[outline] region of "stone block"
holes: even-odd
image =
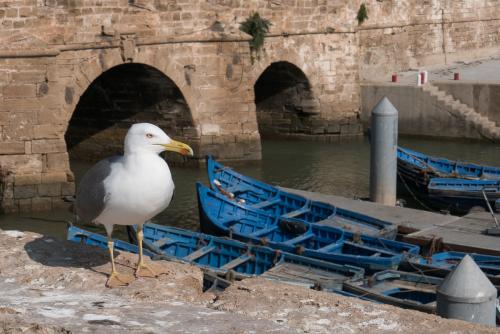
[[[29,71],[25,72],[15,72],[11,73],[11,77],[13,82],[18,83],[37,83],[44,82],[46,78],[45,71]]]
[[[22,199],[18,200],[19,212],[22,213],[28,213],[32,211],[32,202],[31,198],[26,198],[28,199]]]
[[[19,212],[18,201],[16,201],[13,199],[3,199],[1,203],[1,208],[3,212],[3,213],[10,214]]]
[[[67,121],[67,117],[63,110],[59,108],[52,108],[48,109],[40,110],[37,113],[37,119],[39,124],[63,124]],[[61,100],[62,102],[62,97]]]
[[[5,112],[0,112],[0,125],[4,125],[8,124],[9,118],[9,112],[3,111]]]
[[[36,185],[41,183],[41,175],[39,174],[16,174],[14,178],[14,183],[16,186],[27,185]]]
[[[70,169],[69,166],[69,157],[67,152],[63,152],[65,153],[51,153],[47,154],[44,163],[44,172],[51,171],[66,171]]]
[[[5,155],[24,154],[25,152],[25,143],[22,141],[18,141],[14,142],[0,142],[0,155]]]
[[[211,135],[219,135],[220,133],[220,126],[217,124],[202,124],[201,127],[201,132],[202,136]]]
[[[73,182],[65,182],[61,183],[61,195],[64,196],[71,196],[75,195],[75,183]]]
[[[67,202],[62,199],[63,198],[57,197],[53,197],[51,198],[52,202],[52,209],[55,210],[62,210],[72,212],[74,212],[74,209],[72,209],[73,203]]]
[[[41,139],[37,140],[33,140],[32,143],[32,152],[35,153],[61,153],[66,151],[66,144],[64,140],[65,139]]]
[[[57,172],[50,172],[42,173],[41,176],[41,180],[42,184],[57,183],[63,182],[67,182],[67,174],[64,172],[59,171]]]
[[[52,197],[61,196],[61,184],[59,183],[46,183],[44,184],[39,184],[38,187],[38,195],[41,197]]]
[[[8,199],[13,199],[14,197],[14,185],[11,183],[7,183],[3,185],[3,200]]]
[[[13,84],[11,85],[5,86],[3,89],[3,94],[5,98],[16,98],[31,97],[35,97],[36,95],[36,85],[34,84]]]
[[[22,199],[35,197],[37,193],[35,185],[23,185],[21,186],[15,186],[14,189],[14,198],[17,199]]]
[[[326,132],[331,134],[332,133],[340,133],[340,125],[336,123],[334,124],[329,124],[327,127]]]
[[[40,173],[42,170],[42,159],[41,155],[29,155],[23,154],[21,155],[0,155],[0,165],[4,171],[5,170],[15,172],[19,174],[31,174]]]
[[[34,125],[33,130],[33,138],[36,139],[63,139],[64,137],[65,125],[43,124],[41,125]]]
[[[32,211],[39,212],[48,211],[52,210],[52,198],[50,197],[36,197],[32,199]]]

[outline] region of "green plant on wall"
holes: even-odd
[[[358,11],[357,16],[358,24],[361,25],[364,21],[368,19],[367,9],[365,5],[366,4],[361,4],[361,5]]]
[[[259,59],[259,53],[264,43],[264,40],[269,30],[269,28],[272,24],[268,19],[261,18],[258,12],[255,12],[247,18],[244,22],[240,24],[240,30],[252,36],[252,40],[249,41],[250,47],[252,54],[252,64],[254,60],[254,52]]]

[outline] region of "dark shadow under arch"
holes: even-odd
[[[93,161],[116,154],[121,154],[123,149],[123,139],[128,129],[132,124],[140,122],[148,122],[158,125],[172,137],[187,141],[196,137],[196,133],[190,109],[183,95],[175,83],[160,71],[148,65],[133,63],[116,66],[106,71],[93,81],[81,97],[71,118],[65,137],[70,157],[77,160]]]
[[[314,127],[312,121],[319,112],[319,105],[312,92],[310,83],[308,79],[301,69],[291,63],[284,61],[280,61],[271,64],[259,77],[254,86],[257,117],[261,136],[265,137],[298,133],[312,133]]]

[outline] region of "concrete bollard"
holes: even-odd
[[[494,286],[470,256],[466,255],[459,264],[445,279],[441,285],[437,290],[437,314],[445,318],[453,318],[486,325],[495,326],[496,320],[496,305],[497,291]]]
[[[373,109],[371,115],[371,150],[370,173],[370,197],[371,201],[387,205],[394,206],[396,202],[397,164],[397,159],[398,111],[385,96]]]

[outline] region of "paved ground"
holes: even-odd
[[[301,287],[277,283],[258,278],[250,279],[234,284],[222,294],[202,293],[202,275],[198,268],[185,264],[162,261],[149,263],[161,275],[155,279],[138,279],[126,288],[106,289],[104,284],[109,267],[107,251],[97,248],[59,240],[30,232],[0,231],[0,333],[76,333],[95,332],[104,333],[334,333],[470,333],[499,333],[496,329],[471,324],[460,321],[443,319],[436,316],[358,300],[330,293],[315,291]],[[137,255],[122,253],[116,257],[117,269],[126,274],[132,274]]]
[[[454,63],[447,65],[438,65],[419,68],[422,70],[427,70],[429,73],[429,81],[442,81],[453,80],[454,73],[456,72],[460,73],[460,81],[490,83],[500,83],[500,57],[497,56],[475,61]],[[398,72],[398,82],[402,84],[407,84],[416,85],[416,78],[418,69],[411,69],[413,70]],[[371,81],[380,82],[390,82],[391,78],[389,74],[388,77],[372,78]]]

